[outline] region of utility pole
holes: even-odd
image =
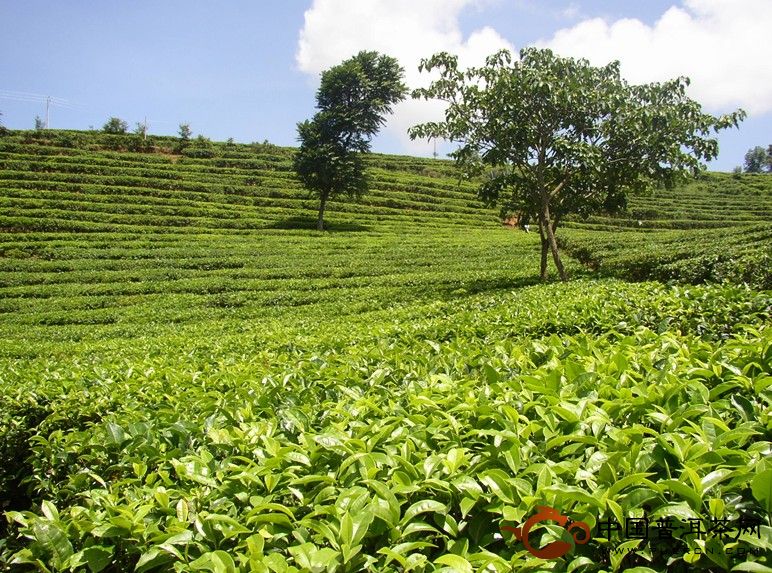
[[[148,127],[147,118],[145,115],[144,119],[143,128],[143,140],[146,141],[147,139],[147,133]]]
[[[21,92],[3,89],[0,89],[0,100],[9,100],[23,102],[28,102],[45,105],[45,123],[41,119],[39,129],[50,129],[50,107],[59,107],[67,109],[78,109],[84,107],[77,104],[73,104],[59,97],[26,92]],[[39,119],[36,115],[36,120]]]
[[[433,139],[434,148],[433,152],[433,156],[436,160],[438,156],[437,152],[436,139]]]

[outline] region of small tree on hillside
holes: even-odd
[[[8,129],[3,125],[2,117],[3,115],[1,111],[0,112],[0,135],[4,135],[8,133]]]
[[[188,123],[181,123],[178,130],[179,140],[174,147],[174,151],[177,153],[181,153],[185,151],[189,146],[192,135],[192,131]]]
[[[179,129],[178,133],[181,140],[186,142],[189,141],[192,135],[192,131],[188,123],[179,123]]]
[[[415,90],[413,97],[446,101],[445,122],[425,123],[409,129],[411,137],[448,139],[462,144],[453,155],[466,177],[485,176],[479,190],[480,199],[538,223],[541,239],[541,278],[546,279],[549,252],[562,279],[566,278],[555,235],[559,222],[569,214],[585,215],[602,210],[612,211],[624,207],[627,191],[644,189],[652,184],[672,185],[680,175],[703,168],[702,161],[716,158],[719,146],[710,133],[737,124],[745,116],[743,110],[718,118],[703,113],[699,104],[686,96],[687,78],[645,85],[630,85],[620,77],[618,61],[598,69],[586,61],[559,57],[549,50],[530,48],[521,51],[517,62],[507,50],[488,57],[485,66],[460,70],[456,57],[443,52],[421,62],[420,70],[437,71],[440,77],[427,88]]]
[[[45,129],[45,121],[39,116],[35,116],[35,130],[41,130]]]
[[[145,122],[137,122],[134,130],[134,134],[140,136],[143,140],[147,140],[148,124]]]
[[[125,134],[128,129],[128,124],[127,122],[116,117],[110,117],[103,127],[103,131],[106,133],[115,134]]]
[[[313,118],[298,124],[299,149],[294,158],[294,168],[303,185],[321,198],[316,229],[322,231],[324,226],[323,217],[327,201],[337,194],[344,193],[359,198],[367,189],[367,181],[361,155],[370,150],[370,140],[384,123],[394,104],[404,99],[407,89],[402,80],[404,71],[398,64],[396,59],[370,51],[364,51],[321,74],[321,84],[316,96],[318,111]]]
[[[744,157],[744,161],[745,171],[749,173],[760,173],[766,169],[768,164],[768,153],[762,146],[757,146],[748,150]]]

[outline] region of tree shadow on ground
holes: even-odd
[[[272,229],[295,230],[316,230],[317,220],[301,217],[290,217],[273,222],[264,228]],[[363,232],[372,230],[371,227],[352,222],[324,222],[324,230],[328,232]]]
[[[545,283],[541,281],[538,275],[518,277],[502,277],[477,279],[470,281],[466,281],[461,285],[456,285],[448,284],[440,289],[445,298],[457,298],[479,293],[500,291],[505,290],[513,290]]]

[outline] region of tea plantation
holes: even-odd
[[[672,190],[653,190],[649,194],[632,198],[628,210],[619,217],[597,216],[569,223],[573,228],[564,234],[563,245],[578,258],[602,274],[610,274],[638,280],[654,278],[665,281],[674,280],[693,283],[726,281],[747,284],[767,290],[772,288],[772,179],[766,174],[733,174],[709,173],[690,183]]]
[[[469,182],[459,183],[450,162],[375,154],[368,161],[372,190],[361,202],[333,201],[327,210],[328,232],[314,232],[316,203],[299,186],[291,171],[292,150],[264,144],[181,143],[173,138],[44,131],[8,133],[0,145],[0,571],[259,571],[439,571],[771,571],[772,546],[772,344],[769,258],[772,245],[772,177],[710,174],[679,189],[632,198],[625,215],[571,221],[558,233],[569,253],[569,283],[538,283],[539,245],[535,234],[501,227],[497,212],[481,207]],[[540,522],[519,540],[510,528],[526,526],[544,506],[570,520]],[[534,553],[562,540],[562,555],[544,560]]]

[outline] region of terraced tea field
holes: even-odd
[[[471,184],[459,184],[449,163],[402,157],[371,157],[372,191],[361,204],[339,200],[330,204],[328,233],[312,232],[316,207],[290,175],[291,150],[262,145],[216,144],[175,154],[175,139],[153,138],[143,153],[132,139],[73,132],[14,132],[0,142],[0,471],[0,570],[99,571],[680,571],[767,570],[772,556],[772,425],[770,402],[772,346],[769,292],[745,286],[629,283],[609,275],[661,278],[661,267],[706,256],[711,243],[753,268],[748,283],[762,287],[769,278],[757,261],[770,247],[767,180],[714,175],[681,193],[706,206],[693,211],[696,229],[685,229],[663,194],[632,199],[628,217],[571,222],[564,239],[581,260],[570,260],[571,283],[538,285],[538,242],[535,235],[500,227],[497,213],[480,207]],[[507,527],[523,526],[546,505],[573,521],[544,521],[518,541]],[[725,182],[738,185],[725,196],[726,229],[711,229],[711,208]],[[533,553],[560,539],[568,545],[560,556],[543,560]],[[573,537],[568,526],[585,523],[591,538]],[[679,256],[658,258],[677,243]],[[680,272],[680,280],[712,279]],[[635,221],[631,231],[608,231]]]
[[[732,174],[709,173],[695,181],[672,190],[656,190],[646,195],[633,197],[627,211],[619,217],[599,216],[567,223],[572,227],[563,235],[563,244],[572,254],[602,273],[641,280],[647,278],[674,280],[691,283],[718,282],[746,283],[762,289],[772,289],[772,178],[765,174]]]

